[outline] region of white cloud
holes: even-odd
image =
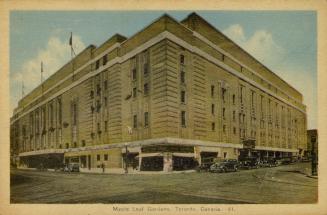
[[[24,79],[25,95],[39,85],[41,80],[40,72],[41,68],[41,60],[43,63],[43,74],[44,80],[54,73],[59,69],[66,63],[71,59],[71,50],[69,45],[68,38],[66,40],[62,40],[59,36],[55,35],[55,36],[50,37],[45,48],[39,50],[35,57],[26,60],[22,65],[20,71],[14,71],[11,80],[12,90],[13,90],[11,98],[11,109],[17,106],[18,101],[21,97],[21,84]],[[81,39],[78,35],[73,35],[73,41],[75,53],[77,54],[85,48],[85,45]]]
[[[249,53],[295,88],[302,93],[304,99],[304,103],[307,107],[308,121],[308,128],[316,128],[317,123],[317,87],[315,83],[314,77],[311,72],[304,71],[297,69],[300,66],[284,62],[287,57],[287,51],[281,46],[275,40],[270,32],[262,29],[257,30],[247,37],[242,26],[238,24],[233,24],[222,32],[239,45]]]
[[[230,26],[222,32],[225,34],[231,39],[252,55],[262,63],[269,67],[275,64],[283,59],[286,53],[283,47],[282,47],[275,42],[271,33],[265,30],[258,30],[254,32],[248,39],[245,35],[244,30],[242,26],[238,24],[235,24]]]

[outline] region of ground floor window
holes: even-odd
[[[163,169],[163,157],[161,156],[155,156],[151,157],[144,157],[142,158],[141,171],[162,171]]]

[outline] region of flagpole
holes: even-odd
[[[71,48],[71,56],[72,70],[72,78],[74,82],[74,75],[75,77],[74,70],[74,62],[73,60],[75,52],[74,53],[73,44],[72,32],[71,31],[70,41],[69,39],[69,44]]]

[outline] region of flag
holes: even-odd
[[[69,45],[72,46],[72,31],[71,34],[69,41]]]

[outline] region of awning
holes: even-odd
[[[18,156],[20,157],[29,156],[37,155],[54,154],[63,154],[65,153],[65,149],[43,149],[45,150],[32,151],[20,153]]]
[[[184,157],[194,157],[194,153],[173,153],[172,152],[173,156]]]
[[[136,158],[141,157],[141,158],[144,157],[152,157],[159,156],[163,156],[163,154],[161,153],[143,153],[137,156],[136,157]]]

